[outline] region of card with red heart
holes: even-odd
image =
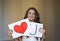
[[[13,31],[12,36],[14,38],[16,38],[21,36],[25,36],[38,37],[42,37],[42,33],[39,32],[39,29],[42,28],[43,28],[43,24],[32,22],[31,22],[27,19],[29,18],[21,20],[17,22],[15,22],[13,23],[8,25],[9,29]]]
[[[28,25],[29,27],[29,22],[28,18],[26,19],[21,20],[17,22],[15,22],[13,23],[8,25],[9,29],[13,31],[12,36],[14,38],[16,38],[23,35],[27,29]]]

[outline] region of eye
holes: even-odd
[[[34,13],[33,13],[34,15],[36,14]]]
[[[28,12],[28,14],[31,14],[31,12]]]

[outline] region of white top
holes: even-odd
[[[35,37],[31,37],[29,36],[28,38],[25,36],[24,35],[22,41],[40,41],[40,38],[36,39]]]

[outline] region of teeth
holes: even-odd
[[[32,18],[34,17],[29,17]]]
[[[29,17],[32,18],[34,17]]]

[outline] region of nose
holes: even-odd
[[[32,13],[29,15],[33,16],[35,14]]]

